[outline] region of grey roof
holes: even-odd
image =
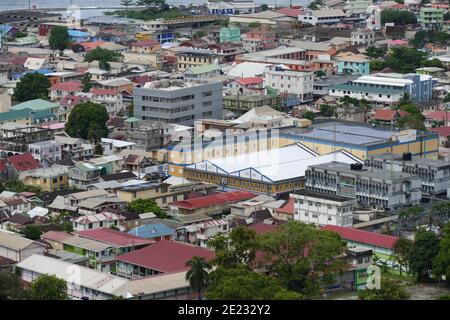
[[[176,219],[182,223],[183,225],[192,223],[199,222],[212,219],[211,217],[203,213],[196,213],[192,214],[184,215],[181,214],[177,215]]]
[[[42,246],[46,246],[44,244],[34,241],[18,235],[7,233],[9,232],[0,231],[0,246],[8,248],[17,251],[22,250],[33,244],[37,244]]]
[[[70,245],[76,247],[85,249],[90,251],[99,252],[111,247],[111,246],[105,243],[85,238],[84,238],[73,236],[60,241],[64,244]]]

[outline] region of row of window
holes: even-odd
[[[173,98],[169,98],[146,96],[142,96],[141,99],[143,101],[162,102],[163,103],[175,103],[183,101],[193,100],[195,97],[194,93],[189,95]]]

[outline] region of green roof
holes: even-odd
[[[54,113],[53,113],[49,110],[37,110],[39,111],[34,111],[32,114],[32,116],[34,120],[39,119],[47,119],[54,118],[56,117]]]
[[[34,99],[36,100],[31,100],[15,105],[10,108],[11,110],[15,110],[30,109],[34,111],[45,110],[54,109],[59,107],[58,103],[54,103],[41,99]]]
[[[140,121],[141,120],[135,117],[130,117],[128,118],[123,122],[130,123],[132,123]]]
[[[330,86],[330,89],[345,90],[368,92],[382,94],[394,94],[404,92],[402,91],[404,90],[400,89],[378,88],[374,87],[363,86],[351,84],[336,84]]]
[[[22,109],[20,110],[11,110],[7,112],[4,112],[0,113],[0,122],[11,121],[20,119],[27,118],[30,116],[31,109]]]
[[[205,65],[199,66],[189,68],[186,72],[190,72],[192,74],[199,74],[214,71],[219,69],[221,68],[217,65],[213,64],[209,64]]]

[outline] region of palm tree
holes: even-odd
[[[186,274],[186,280],[189,280],[190,285],[193,289],[198,291],[199,296],[199,300],[201,300],[201,295],[202,289],[208,285],[209,279],[209,275],[207,270],[210,268],[210,264],[202,257],[194,256],[192,259],[186,262],[186,266],[190,266],[190,270]]]

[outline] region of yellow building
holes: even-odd
[[[414,130],[392,131],[384,127],[374,127],[361,123],[338,121],[315,124],[309,128],[291,127],[255,132],[248,132],[238,135],[231,135],[221,139],[217,138],[211,142],[204,142],[198,141],[194,143],[184,142],[168,147],[169,174],[181,177],[183,176],[183,168],[187,165],[213,159],[244,154],[281,147],[299,142],[321,155],[342,149],[363,160],[369,156],[388,152],[401,155],[406,152],[410,152],[415,156],[438,159],[439,135],[433,132],[422,132]]]
[[[55,166],[48,168],[43,168],[22,172],[19,177],[19,178],[25,185],[37,187],[44,191],[50,192],[59,191],[68,188],[68,168],[64,166]]]
[[[182,72],[187,70],[193,67],[214,64],[218,57],[214,51],[206,49],[185,49],[187,50],[180,51],[176,53],[178,71]]]

